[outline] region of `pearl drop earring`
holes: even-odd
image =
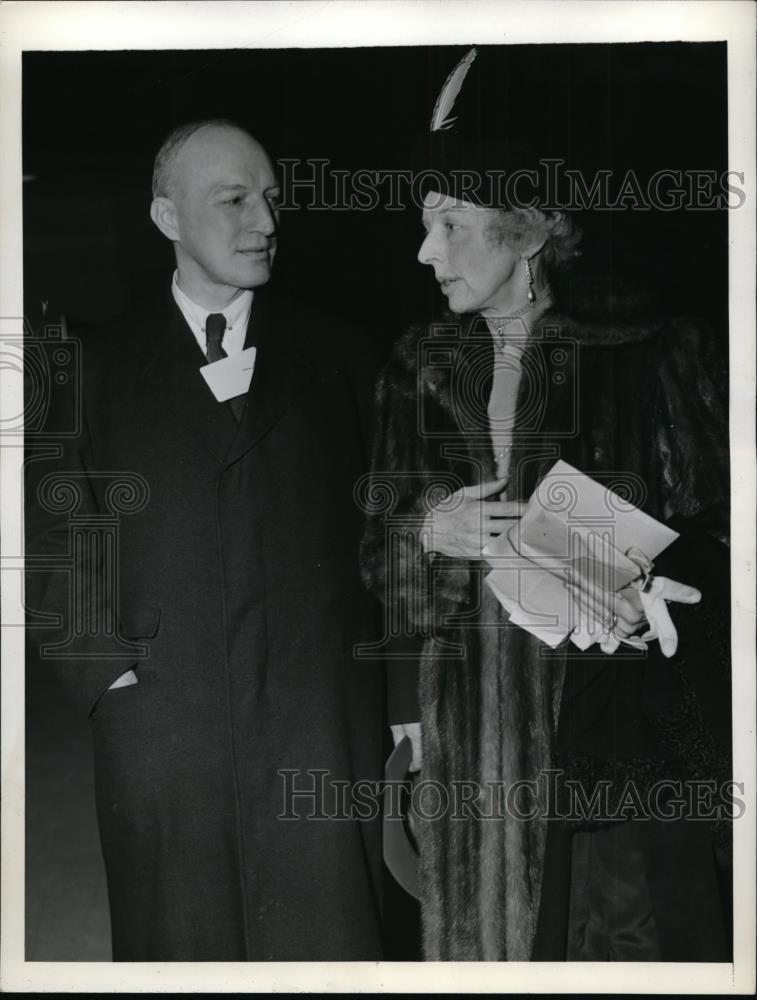
[[[527,298],[530,303],[534,303],[536,298],[533,286],[533,277],[529,260],[524,257],[523,259],[525,268],[527,284],[528,284]]]

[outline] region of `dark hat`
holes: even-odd
[[[427,127],[416,137],[411,156],[417,191],[423,199],[431,190],[489,207],[545,205],[556,200],[555,184],[559,179],[558,163],[564,160],[560,153],[564,138],[554,126],[542,100],[536,121],[530,120],[523,107],[526,96],[522,91],[517,100],[514,92],[519,83],[517,73],[503,74],[501,64],[506,58],[501,51],[480,53],[472,47],[451,71],[441,89]],[[521,90],[525,92],[527,77],[521,79]]]
[[[511,207],[515,205],[540,204],[543,200],[544,177],[534,148],[518,138],[451,130],[425,133],[417,137],[412,156],[417,188],[421,198],[434,191],[487,207]]]

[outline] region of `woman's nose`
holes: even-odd
[[[421,264],[431,264],[434,260],[438,260],[438,248],[435,241],[432,237],[432,233],[428,231],[418,251],[417,258]]]

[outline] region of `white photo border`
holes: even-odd
[[[0,326],[20,335],[23,312],[21,124],[21,57],[24,50],[216,49],[361,46],[653,41],[726,41],[728,56],[729,169],[743,171],[746,202],[729,216],[729,268],[732,519],[732,619],[734,774],[745,783],[746,812],[734,826],[734,960],[732,964],[632,963],[88,963],[25,962],[24,957],[24,628],[4,623],[2,641],[2,865],[0,985],[7,992],[374,992],[503,993],[507,992],[752,994],[755,984],[755,536],[755,97],[754,6],[748,2],[533,0],[529,4],[504,0],[333,0],[329,2],[22,2],[0,7],[0,219]],[[2,623],[20,622],[23,541],[20,476],[23,448],[3,440],[1,452]],[[21,372],[0,365],[2,415],[23,412]]]

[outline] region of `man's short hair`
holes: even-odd
[[[172,174],[175,161],[180,150],[189,138],[198,131],[208,126],[218,126],[236,129],[249,135],[246,129],[233,120],[221,118],[192,121],[174,128],[165,138],[155,158],[152,180],[152,191],[153,197],[173,197],[173,181]]]

